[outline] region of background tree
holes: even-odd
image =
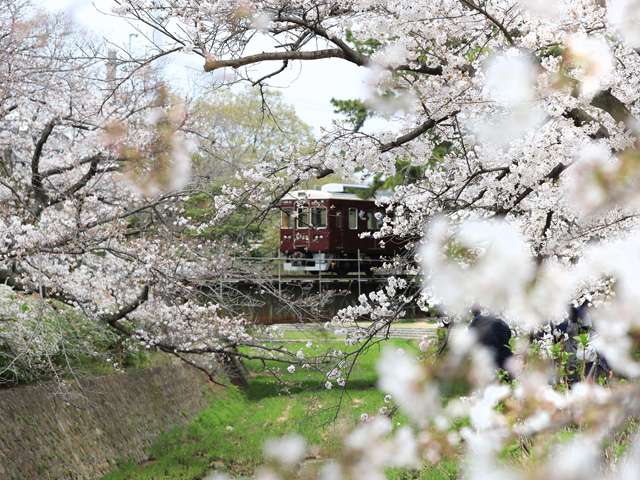
[[[296,114],[294,108],[283,101],[281,93],[269,90],[261,91],[257,88],[247,88],[243,90],[224,88],[201,94],[190,108],[190,125],[195,133],[202,137],[194,162],[194,174],[201,175],[223,184],[238,182],[237,174],[261,162],[275,162],[275,153],[284,145],[303,143],[311,145],[314,139],[310,127],[302,122]]]
[[[243,90],[224,88],[199,96],[190,108],[188,130],[200,139],[199,147],[194,156],[192,174],[202,191],[190,197],[186,214],[198,222],[209,222],[215,214],[214,198],[221,195],[224,187],[241,185],[243,173],[260,165],[277,166],[276,154],[283,146],[304,145],[312,146],[314,141],[310,127],[298,118],[293,107],[285,103],[278,92],[267,90],[262,92],[257,88],[247,88]],[[264,245],[257,251],[273,255],[279,245],[278,212],[272,211],[270,217],[260,223],[251,221],[264,209],[261,205],[250,205],[238,206],[237,210],[221,223],[205,231],[210,238],[226,238],[245,247],[251,243]]]

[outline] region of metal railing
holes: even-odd
[[[358,295],[362,294],[362,284],[368,282],[379,282],[384,276],[366,273],[371,267],[377,265],[381,266],[389,260],[363,257],[359,249],[355,258],[332,258],[328,259],[303,257],[294,259],[281,256],[279,251],[277,257],[263,257],[237,256],[231,257],[232,266],[239,262],[257,265],[264,268],[266,273],[270,275],[272,279],[278,282],[279,293],[281,293],[281,284],[293,281],[309,281],[318,282],[320,292],[322,292],[322,284],[328,282],[357,281],[358,287]],[[324,270],[320,268],[312,270],[298,270],[299,273],[284,273],[289,271],[284,269],[284,264],[290,262],[297,262],[311,264],[318,267],[328,264],[355,263],[353,270],[343,274],[338,274],[333,270]],[[234,281],[233,277],[229,277],[229,281]],[[403,273],[394,273],[398,276]]]

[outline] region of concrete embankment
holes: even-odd
[[[210,406],[209,395],[225,394],[217,391],[205,375],[183,364],[174,364],[125,373],[110,375],[83,382],[84,398],[78,402],[79,408],[55,399],[47,389],[41,386],[30,386],[0,391],[0,480],[17,479],[33,480],[44,479],[88,479],[98,477],[113,469],[119,460],[142,460],[148,457],[146,451],[159,434],[176,426],[184,425],[199,411]]]

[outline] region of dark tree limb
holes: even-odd
[[[127,336],[135,337],[136,335],[134,330],[126,326],[119,323],[119,321],[134,311],[148,299],[149,290],[149,286],[145,285],[141,292],[135,300],[118,311],[111,314],[101,316],[100,320],[106,323]]]
[[[590,123],[594,123],[598,121],[583,110],[578,108],[574,108],[566,112],[562,115],[566,118],[573,120],[575,126],[580,127],[584,125]],[[606,128],[602,126],[599,126],[598,131],[594,134],[589,136],[595,139],[608,138],[610,134]]]
[[[91,160],[89,169],[75,184],[71,185],[68,189],[63,192],[59,198],[62,199],[66,198],[74,194],[85,186],[98,172],[98,165],[101,158],[101,155],[97,155]]]
[[[480,13],[484,16],[496,26],[504,35],[510,45],[514,45],[514,41],[513,38],[504,25],[495,18],[484,9],[468,0],[460,0],[460,3],[467,7]]]
[[[509,213],[520,203],[535,190],[533,187],[527,187],[512,203],[509,207],[501,207],[495,211],[495,217],[504,217]],[[560,162],[543,178],[538,181],[538,185],[541,185],[547,181],[552,180],[557,180],[561,173],[569,166]]]
[[[605,111],[618,123],[622,122],[633,131],[637,122],[628,109],[625,104],[611,93],[611,89],[607,89],[598,92],[592,99],[590,104],[595,107]]]
[[[428,120],[410,132],[404,135],[399,137],[395,140],[386,144],[380,145],[380,152],[384,153],[400,146],[413,140],[447,119],[456,115],[459,111],[455,111],[448,115],[437,120],[431,119]]]
[[[236,69],[246,65],[257,63],[264,61],[307,60],[315,60],[327,58],[346,58],[345,53],[339,49],[325,49],[327,50],[309,51],[296,51],[274,52],[268,52],[242,57],[236,59],[222,60],[206,59],[204,67],[205,72],[210,72],[220,68],[230,67]]]
[[[12,161],[13,150],[10,148],[6,148],[1,152],[0,159],[0,166],[1,168],[0,173],[10,178],[13,174],[13,159]]]
[[[11,270],[7,269],[5,270],[0,270],[0,284],[4,284],[16,290],[21,291],[26,290],[23,284],[19,282],[17,273]]]
[[[58,121],[57,119],[53,119],[45,125],[45,127],[37,143],[36,144],[31,163],[31,185],[36,199],[41,205],[45,205],[48,201],[48,197],[44,189],[42,182],[42,176],[39,171],[39,165],[43,148]]]
[[[64,167],[57,167],[49,169],[41,173],[41,178],[45,178],[56,175],[62,174],[72,170],[82,165],[93,162],[96,158],[99,160],[103,160],[108,158],[101,153],[96,153],[96,154],[86,157],[82,159],[76,164]]]
[[[259,84],[267,79],[277,75],[283,71],[285,70],[288,65],[289,60],[284,60],[282,65],[279,69],[264,76],[257,80],[252,82],[252,86],[255,86]]]
[[[175,356],[180,360],[185,363],[201,371],[206,374],[210,381],[215,384],[224,387],[228,387],[228,385],[217,381],[215,375],[211,372],[205,368],[186,357],[175,351],[175,350],[171,351],[168,349],[161,347],[159,347],[162,352],[168,353]]]

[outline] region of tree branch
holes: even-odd
[[[143,289],[135,300],[118,311],[108,315],[104,315],[100,317],[100,320],[108,324],[122,333],[135,338],[135,332],[130,328],[119,323],[118,322],[139,307],[143,303],[148,300],[149,286],[145,285]]]
[[[597,123],[596,119],[583,110],[578,108],[574,108],[562,114],[566,118],[572,119],[575,126],[580,127],[585,124],[592,123]],[[589,136],[595,139],[605,138],[609,138],[609,133],[607,129],[603,126],[599,126],[598,131],[594,134]]]
[[[452,116],[456,116],[459,111],[455,111],[448,115],[437,120],[431,119],[428,120],[410,132],[404,135],[399,137],[395,140],[386,144],[380,145],[380,152],[382,153],[386,152],[411,141],[423,134],[445,120]]]
[[[252,64],[264,61],[306,60],[315,60],[327,58],[346,58],[345,53],[339,49],[325,49],[327,50],[309,51],[265,52],[260,54],[252,55],[235,59],[225,60],[206,59],[204,67],[205,72],[209,72],[221,68],[230,67],[236,69],[246,65]]]
[[[501,30],[510,45],[514,45],[514,41],[512,37],[508,31],[501,22],[500,22],[494,17],[482,8],[467,0],[460,0],[460,4],[461,3],[471,9],[476,11],[480,13],[484,16]]]
[[[284,60],[282,65],[279,69],[264,76],[257,80],[252,82],[252,86],[255,86],[267,79],[277,75],[283,71],[285,70],[288,65],[288,60]]]
[[[226,67],[238,68],[242,66],[263,61],[313,60],[327,58],[339,58],[344,59],[359,66],[366,66],[371,63],[371,59],[353,49],[341,39],[328,33],[325,29],[318,24],[309,22],[301,18],[290,15],[285,15],[279,12],[276,17],[277,21],[291,23],[299,27],[306,28],[323,38],[335,44],[338,48],[313,51],[290,50],[282,52],[269,52],[228,60],[222,60],[206,59],[204,69],[207,72]],[[407,71],[435,75],[442,75],[442,66],[432,67],[422,64],[416,68],[406,64],[394,68],[388,67],[383,68],[392,71]],[[275,75],[279,72],[270,75]]]
[[[217,385],[224,387],[228,387],[228,385],[217,381],[213,373],[212,373],[205,368],[198,364],[192,361],[188,358],[178,352],[174,350],[167,349],[166,347],[160,346],[159,349],[164,352],[175,356],[183,362],[201,371],[206,374],[210,381]]]
[[[630,130],[635,131],[638,122],[632,115],[630,111],[622,101],[621,101],[611,93],[611,89],[607,89],[598,92],[592,99],[590,104],[595,107],[605,111],[618,123],[623,122]]]
[[[15,104],[3,109],[0,109],[0,118],[2,118],[4,117],[9,113],[18,108],[18,106],[19,105]]]
[[[509,208],[502,207],[496,210],[495,216],[506,216],[510,212],[529,195],[533,192],[533,187],[527,187],[514,201]],[[562,163],[558,163],[545,177],[538,181],[538,186],[549,180],[557,180],[561,173],[569,166]]]
[[[41,178],[46,178],[54,175],[58,175],[72,170],[78,167],[78,166],[93,162],[96,157],[99,159],[106,159],[101,152],[96,154],[82,159],[76,164],[65,167],[57,167],[49,169],[42,173],[41,174]]]
[[[57,198],[63,199],[68,197],[72,195],[82,188],[95,176],[98,171],[98,164],[101,158],[101,155],[95,155],[91,161],[89,169],[85,175],[79,179],[76,183],[72,185],[64,192]]]

